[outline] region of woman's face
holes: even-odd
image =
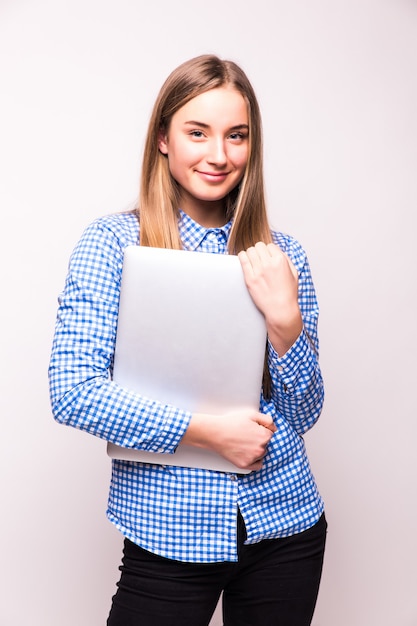
[[[246,103],[242,95],[235,88],[221,87],[206,92],[192,99],[173,115],[167,133],[159,138],[159,150],[167,156],[171,174],[180,186],[181,198],[180,208],[205,227],[224,225],[224,199],[240,182],[244,174],[249,152],[249,123]]]

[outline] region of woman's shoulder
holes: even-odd
[[[87,226],[86,230],[109,230],[115,232],[134,232],[137,238],[139,225],[137,215],[135,211],[123,211],[121,212],[116,212],[102,215],[94,219]]]
[[[304,249],[297,239],[290,235],[279,231],[271,231],[273,242],[280,247],[282,251],[286,253],[298,270],[301,270],[306,261],[306,253]]]
[[[120,212],[101,216],[88,224],[75,246],[70,258],[70,263],[72,267],[104,263],[105,265],[111,259],[112,264],[116,264],[121,268],[125,248],[130,245],[137,245],[139,242],[139,228],[137,218],[135,212]]]
[[[136,213],[132,211],[127,211],[123,212],[107,214],[94,219],[85,229],[80,242],[90,243],[94,242],[114,241],[122,249],[128,245],[136,245],[139,241],[139,225]]]

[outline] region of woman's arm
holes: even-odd
[[[59,299],[59,305],[49,370],[51,404],[55,419],[59,422],[85,431],[121,446],[161,452],[174,452],[188,425],[192,414],[143,397],[122,388],[111,380],[124,246],[135,242],[125,220],[103,218],[88,227],[71,256],[65,288]]]
[[[268,362],[272,385],[270,403],[264,402],[262,408],[264,414],[253,411],[241,412],[226,416],[194,415],[182,440],[191,445],[205,447],[215,450],[239,467],[254,470],[261,469],[268,444],[276,429],[271,415],[280,415],[289,422],[297,433],[302,434],[315,423],[321,411],[323,400],[323,385],[318,360],[317,321],[318,317],[318,306],[307,258],[300,245],[291,238],[282,238],[280,246],[259,244],[239,255],[248,289],[255,303],[264,315],[268,333]]]
[[[268,332],[268,362],[272,383],[271,401],[276,411],[284,417],[300,435],[311,428],[320,415],[324,398],[323,382],[318,361],[318,340],[317,335],[318,305],[307,258],[301,246],[292,238],[283,236],[276,241],[280,244],[259,244],[239,255],[247,286],[255,303],[265,316]],[[266,402],[263,410],[269,411]]]

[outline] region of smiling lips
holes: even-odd
[[[197,172],[201,177],[210,182],[222,182],[227,178],[228,172],[206,172],[197,170]]]

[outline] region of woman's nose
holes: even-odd
[[[209,152],[207,158],[208,162],[212,163],[218,166],[224,166],[227,161],[227,157],[224,144],[223,138],[215,138],[210,143],[210,147]]]

